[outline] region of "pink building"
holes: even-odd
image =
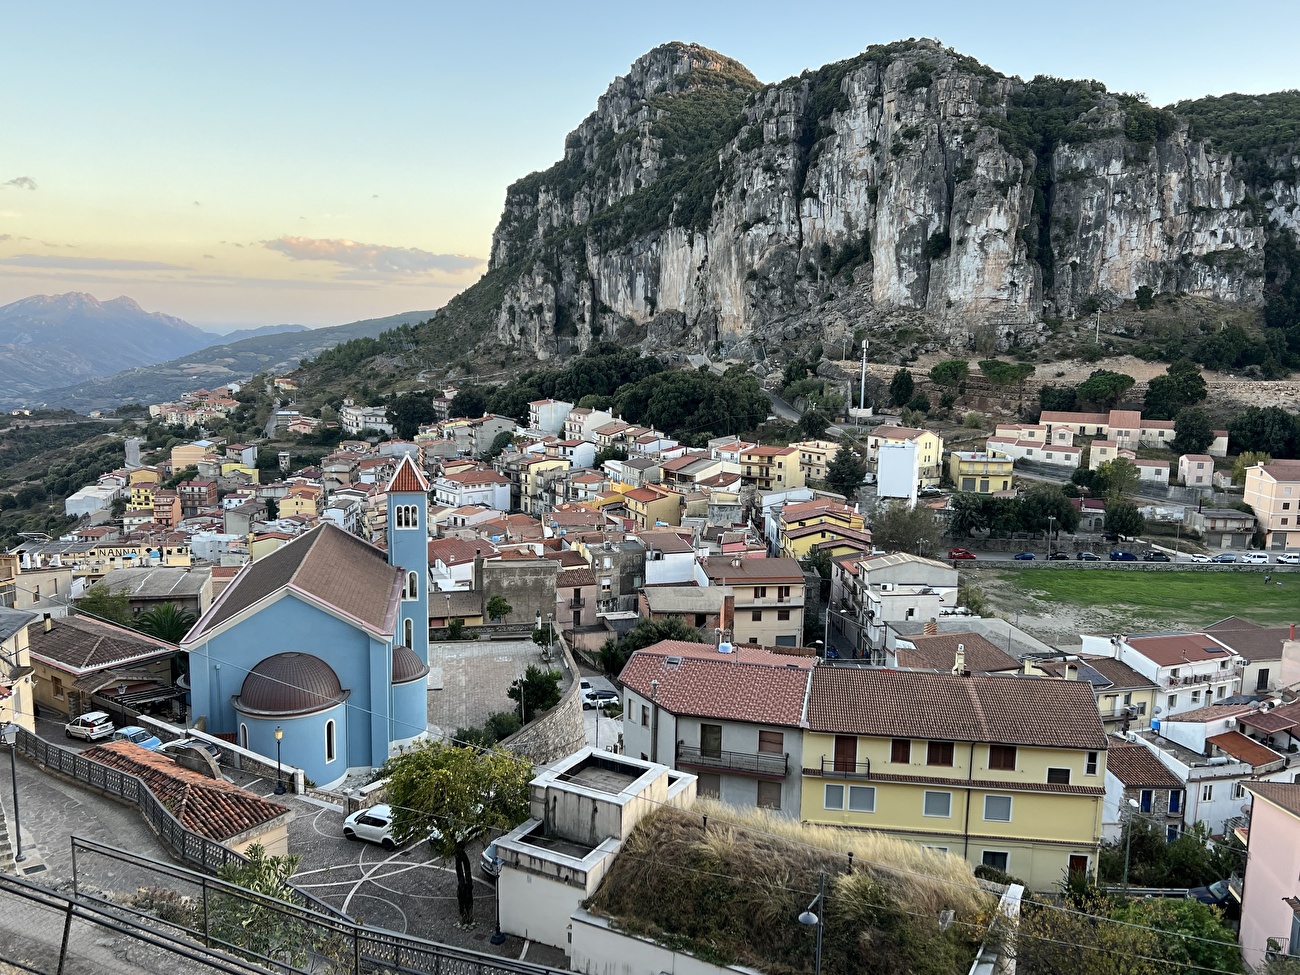
[[[1300,952],[1300,856],[1300,783],[1251,782],[1244,785],[1253,796],[1250,818],[1240,929],[1240,940],[1244,960],[1250,968],[1258,970],[1263,967],[1270,949],[1294,955]]]

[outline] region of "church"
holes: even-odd
[[[267,757],[276,755],[275,729],[282,729],[282,760],[325,788],[341,782],[348,772],[378,768],[399,748],[427,734],[428,594],[427,480],[408,455],[403,457],[387,486],[387,552],[326,522],[257,561],[246,564],[180,644],[189,654],[192,721],[213,734],[233,735],[238,744]]]

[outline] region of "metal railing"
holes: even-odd
[[[822,755],[820,762],[821,775],[825,777],[870,778],[870,761],[854,762],[847,762]]]
[[[788,753],[748,753],[725,750],[705,751],[697,747],[678,744],[677,749],[677,764],[682,765],[741,773],[785,778],[788,773]]]
[[[584,598],[573,598],[568,601],[569,608],[580,609],[585,607],[587,600]]]

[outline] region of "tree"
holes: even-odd
[[[458,390],[448,406],[448,416],[454,418],[476,418],[481,416],[487,411],[488,397],[491,391],[488,387],[469,385]]]
[[[920,505],[914,507],[902,501],[893,501],[878,510],[872,521],[871,530],[874,545],[886,551],[931,555],[942,533],[934,513],[930,508]]]
[[[512,682],[506,696],[520,704],[521,721],[527,722],[529,715],[534,717],[542,711],[548,710],[557,704],[561,696],[559,685],[562,675],[559,670],[549,669],[545,670],[529,663],[523,677]]]
[[[821,409],[814,407],[807,410],[801,415],[797,425],[798,430],[801,435],[810,439],[820,439],[825,433],[827,428],[830,424],[831,418]]]
[[[956,388],[966,381],[969,375],[969,363],[965,360],[945,360],[932,367],[929,374],[932,381],[937,385]]]
[[[1208,416],[1203,409],[1189,407],[1181,410],[1175,420],[1175,437],[1169,446],[1179,453],[1201,454],[1215,441],[1215,434]]]
[[[895,406],[902,406],[908,403],[913,397],[915,385],[912,375],[908,369],[898,369],[890,380],[889,389],[891,403]]]
[[[1140,480],[1140,473],[1136,465],[1126,458],[1118,457],[1113,460],[1104,462],[1097,467],[1095,473],[1095,482],[1112,500],[1136,490]]]
[[[1138,510],[1136,505],[1130,502],[1115,499],[1107,504],[1105,510],[1105,523],[1107,530],[1128,538],[1135,538],[1141,535],[1145,530],[1145,519]]]
[[[1076,395],[1081,404],[1096,409],[1108,410],[1115,407],[1135,384],[1134,377],[1108,370],[1101,369],[1092,372],[1089,378],[1076,387]]]
[[[628,460],[628,455],[626,450],[623,446],[612,445],[602,449],[595,455],[592,466],[599,469],[607,460]]]
[[[509,603],[502,595],[494,595],[488,601],[486,605],[485,610],[489,618],[495,621],[499,621],[510,615],[513,611],[513,607]]]
[[[484,453],[482,459],[489,462],[493,460],[498,456],[509,446],[513,443],[514,435],[509,431],[503,430],[495,436],[486,453]]]
[[[1266,407],[1262,408],[1250,406],[1228,424],[1229,437],[1232,447],[1240,452],[1261,452],[1276,458],[1290,458],[1300,454],[1300,416],[1293,416],[1280,407]]]
[[[395,402],[388,409],[388,417],[394,428],[394,432],[397,437],[404,440],[412,440],[418,432],[421,425],[429,423],[436,418],[431,394],[423,392],[408,392],[397,397]]]
[[[866,477],[866,466],[854,446],[848,440],[843,440],[834,458],[827,466],[826,483],[829,489],[844,496],[851,501],[855,500],[858,489]]]
[[[1066,385],[1066,386],[1047,385],[1040,388],[1039,393],[1039,401],[1040,411],[1074,411],[1077,407],[1077,397],[1075,387]]]
[[[455,861],[460,926],[467,928],[473,925],[473,875],[466,848],[469,843],[486,832],[506,832],[528,817],[529,782],[533,774],[531,763],[506,751],[481,751],[477,748],[448,746],[437,741],[424,741],[383,765],[379,777],[388,779],[387,800],[395,810],[394,837],[400,842],[427,837],[434,851]]]
[[[1151,287],[1147,285],[1142,285],[1136,289],[1135,300],[1138,309],[1143,310],[1148,310],[1154,307],[1155,303],[1155,293]]]
[[[257,899],[231,893],[221,893],[213,898],[208,914],[208,934],[213,940],[234,948],[241,954],[253,960],[259,955],[302,968],[307,959],[312,940],[310,928],[293,914]],[[254,843],[246,852],[247,863],[232,862],[220,867],[217,874],[219,879],[266,897],[281,901],[290,899],[289,879],[301,863],[301,855],[268,856],[261,844]]]
[[[824,580],[830,580],[832,568],[830,555],[827,550],[814,548],[801,562],[805,569],[816,572]]]
[[[1234,484],[1241,485],[1245,483],[1247,469],[1252,466],[1271,463],[1273,458],[1265,453],[1247,451],[1238,455],[1234,462],[1232,479]]]
[[[1150,381],[1144,400],[1143,415],[1158,419],[1172,419],[1184,408],[1203,401],[1207,395],[1207,387],[1198,367],[1190,360],[1180,359],[1169,366],[1165,375],[1153,377]]]
[[[626,634],[619,640],[609,639],[603,644],[598,654],[600,665],[606,674],[616,676],[620,673],[630,657],[637,650],[651,646],[663,640],[675,640],[687,642],[701,642],[703,637],[700,631],[686,623],[682,618],[673,616],[658,620],[643,618]]]
[[[75,604],[77,612],[122,625],[129,625],[131,617],[128,594],[125,590],[110,591],[102,581],[91,587]]]
[[[193,626],[197,619],[195,614],[172,603],[165,603],[137,616],[133,624],[135,628],[156,638],[176,645]]]

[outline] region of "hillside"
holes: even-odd
[[[353,339],[376,336],[389,329],[429,319],[436,313],[424,310],[316,329],[294,329],[210,346],[169,361],[134,368],[100,379],[46,390],[37,397],[0,396],[0,407],[32,405],[34,401],[84,412],[134,402],[145,403],[165,401],[191,389],[215,386],[261,372],[282,372],[294,368],[302,360]]]
[[[56,296],[36,295],[0,307],[0,387],[6,398],[40,398],[46,389],[67,384],[70,377],[90,379],[107,376],[130,366],[158,362],[192,352],[210,343],[215,337],[176,317],[144,311],[134,300],[124,296],[102,302],[88,294],[74,292]]]

